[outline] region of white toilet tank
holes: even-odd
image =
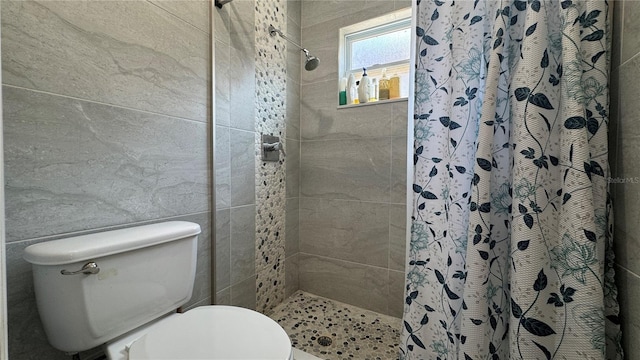
[[[197,237],[201,230],[198,224],[180,221],[173,221],[56,240],[32,245],[26,248],[24,258],[33,265],[34,285],[39,313],[50,344],[61,351],[78,352],[95,347],[178,308],[189,300],[192,294],[196,268],[197,248]],[[95,263],[99,271],[94,273],[62,274],[79,270],[89,263]]]

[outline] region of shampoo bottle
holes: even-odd
[[[386,76],[386,69],[383,69],[381,78],[379,81],[379,100],[388,100],[389,98],[389,81],[387,77]]]
[[[339,90],[339,105],[346,105],[347,103],[347,78],[342,77],[340,81]]]
[[[389,98],[391,99],[400,97],[400,79],[398,75],[394,74],[389,81]]]
[[[375,78],[373,78],[371,82],[370,92],[370,96],[369,101],[371,102],[378,101],[378,91],[379,93],[378,84],[378,80]]]
[[[358,89],[358,95],[359,103],[366,103],[369,101],[370,95],[370,91],[371,83],[369,78],[366,72],[366,68],[363,68],[363,73]]]
[[[354,104],[357,99],[357,92],[355,76],[351,73],[348,78],[347,83],[346,92],[347,100],[347,104]]]

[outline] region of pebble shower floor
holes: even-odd
[[[280,324],[288,334],[294,347],[325,360],[397,360],[398,356],[401,324],[400,319],[384,315],[300,291],[298,291],[275,308],[269,316]],[[324,346],[319,343],[326,343],[327,337],[331,340],[331,344]]]

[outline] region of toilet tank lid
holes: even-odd
[[[27,247],[23,256],[25,260],[33,264],[42,265],[59,265],[88,260],[142,248],[193,236],[200,234],[201,230],[199,224],[183,221],[171,221],[160,223],[133,227],[61,239],[35,244]]]

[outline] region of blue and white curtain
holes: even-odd
[[[412,229],[408,253],[406,299],[400,359],[622,359],[611,245],[612,212],[608,194],[607,127],[609,112],[608,92],[611,3],[601,0],[454,1],[436,0],[417,0],[417,26],[414,127],[415,131]]]

